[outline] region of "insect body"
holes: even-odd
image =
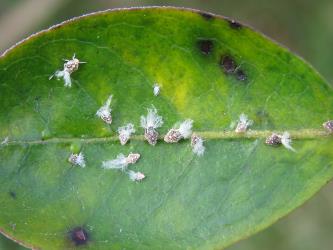
[[[146,118],[145,116],[141,116],[141,127],[145,129],[145,135],[144,133],[145,138],[148,142],[150,144],[154,146],[157,142],[159,134],[156,130],[156,128],[158,128],[162,126],[163,125],[163,121],[162,117],[157,114],[157,112],[156,108],[150,108],[152,109],[148,109],[148,112]]]
[[[130,153],[127,157],[123,154],[118,154],[117,158],[112,160],[102,162],[102,168],[107,169],[116,169],[124,171],[126,171],[129,164],[133,164],[137,162],[140,157],[140,154],[134,153]]]
[[[134,164],[139,160],[140,156],[140,154],[136,153],[131,153],[127,156],[126,161],[126,163],[129,164]]]
[[[110,106],[111,104],[112,99],[112,95],[110,95],[104,105],[97,110],[96,115],[102,119],[105,123],[110,124],[112,123],[112,117],[111,112],[112,110]]]
[[[288,132],[284,132],[282,135],[274,133],[266,139],[266,143],[267,145],[276,146],[281,144],[286,148],[290,150],[295,152],[295,149],[291,146],[292,140],[289,133]]]
[[[79,64],[85,63],[87,62],[80,62],[75,56],[75,54],[74,54],[71,60],[69,60],[65,59],[64,68],[63,70],[57,70],[54,74],[50,76],[49,80],[51,80],[54,76],[59,79],[62,78],[64,79],[65,85],[63,86],[67,87],[71,87],[72,83],[71,78],[71,74],[79,69]]]
[[[125,145],[130,138],[131,134],[134,133],[135,133],[134,125],[132,123],[128,123],[127,125],[118,128],[119,138],[121,145]]]
[[[153,86],[153,90],[154,96],[158,96],[160,92],[160,87],[156,82]]]
[[[328,132],[333,133],[333,120],[330,120],[324,123],[323,122],[323,126]]]
[[[164,141],[168,143],[175,143],[182,139],[186,139],[190,137],[192,133],[193,120],[189,119],[188,119],[177,125],[175,125],[174,128],[170,129],[164,138]]]
[[[107,169],[113,169],[120,170],[126,173],[132,181],[140,181],[144,179],[146,177],[143,173],[130,170],[127,169],[129,164],[134,164],[139,160],[140,156],[140,154],[136,153],[130,153],[127,157],[123,154],[119,154],[116,159],[105,161],[102,164],[102,168]]]
[[[72,153],[69,158],[68,160],[72,165],[79,166],[83,168],[86,166],[85,159],[85,158],[82,152],[78,153],[80,154],[76,154]]]
[[[253,123],[253,121],[248,119],[248,118],[245,114],[241,114],[235,130],[236,133],[243,133],[247,131],[248,127],[252,125]]]
[[[128,175],[130,179],[130,180],[135,181],[142,181],[145,177],[145,175],[144,174],[140,172],[136,172],[131,170],[128,171]]]
[[[199,156],[201,156],[203,155],[205,150],[205,146],[203,144],[203,139],[199,136],[195,134],[193,134],[191,138],[191,144],[193,153],[194,153]]]

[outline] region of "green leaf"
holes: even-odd
[[[333,100],[332,89],[308,64],[285,49],[249,28],[224,18],[191,10],[168,8],[146,8],[103,12],[72,20],[35,35],[11,49],[0,60],[0,138],[10,138],[0,149],[0,225],[1,231],[23,242],[28,246],[45,249],[72,249],[81,238],[81,246],[93,249],[207,249],[223,248],[268,226],[303,203],[332,178],[332,139],[322,127],[322,123],[333,117]],[[158,130],[162,136],[177,122],[190,118],[194,120],[194,130],[205,139],[206,152],[200,157],[192,153],[189,139],[170,145],[160,139],[155,147],[144,141],[143,130],[140,126],[140,116],[146,114],[151,105],[155,105],[165,124]],[[141,160],[128,168],[145,173],[146,177],[141,183],[131,182],[125,172],[101,169],[102,162],[130,152],[141,153]],[[74,53],[84,62],[72,75],[73,83],[71,88],[64,87],[63,80],[47,79],[58,69],[62,69],[63,58],[71,58]],[[265,138],[273,132],[289,131],[293,139],[294,152],[281,146],[276,147],[265,145]],[[127,145],[121,146],[118,140],[117,128],[131,121],[136,126],[136,134]],[[110,126],[94,115],[112,93],[112,122]],[[254,121],[250,131],[238,135],[230,124],[235,124],[242,112]],[[86,158],[86,168],[70,165],[68,158],[72,152],[82,152]],[[160,96],[153,96],[154,82],[161,84]]]

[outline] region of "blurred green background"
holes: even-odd
[[[226,0],[148,1],[134,0],[130,1],[120,0],[38,0],[0,0],[0,54],[12,45],[30,34],[75,16],[100,10],[111,8],[154,5],[191,7],[230,17],[251,26],[289,48],[294,52],[304,58],[310,63],[331,83],[333,82],[333,48],[333,0],[254,0],[250,1],[240,0]],[[333,238],[331,234],[333,230],[333,183],[329,183],[314,197],[301,207],[266,230],[248,239],[242,241],[232,246],[227,250],[278,250],[282,249],[289,250],[333,250]],[[20,250],[24,249],[0,235],[0,250]]]

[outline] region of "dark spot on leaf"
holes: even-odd
[[[226,74],[231,75],[240,81],[245,81],[247,78],[247,76],[245,72],[241,69],[239,65],[237,65],[234,59],[229,55],[223,55],[225,56],[221,56],[220,62],[220,66],[221,66]]]
[[[220,64],[222,68],[223,68],[225,73],[229,74],[233,74],[236,68],[236,64],[233,58],[227,55],[228,56],[222,56],[221,59]]]
[[[236,78],[240,81],[244,81],[248,78],[247,77],[243,70],[239,69],[236,71]]]
[[[207,20],[210,20],[214,18],[214,16],[212,14],[204,12],[199,12],[199,14]]]
[[[199,40],[198,42],[198,46],[200,50],[203,54],[207,55],[211,53],[214,45],[212,41],[210,40]]]
[[[234,20],[228,20],[230,27],[234,29],[241,29],[242,27],[242,25]]]
[[[78,228],[74,228],[70,233],[70,236],[72,241],[76,246],[85,245],[88,241],[89,237],[87,231],[85,229],[81,227],[76,227]]]
[[[9,191],[9,195],[14,199],[16,199],[16,193],[13,191]]]

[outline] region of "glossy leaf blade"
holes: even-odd
[[[225,247],[268,226],[307,200],[333,177],[331,139],[322,127],[322,123],[333,116],[332,89],[309,65],[283,48],[247,27],[220,17],[191,10],[168,8],[149,8],[102,12],[70,21],[35,35],[6,53],[0,60],[0,138],[10,138],[0,146],[0,199],[2,206],[0,214],[0,227],[3,232],[25,242],[27,246],[45,249],[73,249],[79,243],[73,239],[73,232],[80,227],[84,232],[84,244],[91,249],[212,249]],[[167,144],[160,139],[155,148],[143,140],[143,130],[140,126],[140,116],[145,114],[152,104],[164,118],[164,126],[158,131],[163,135],[177,122],[190,118],[194,120],[194,130],[205,139],[206,152],[201,158],[193,154],[188,139],[176,144]],[[118,153],[139,152],[142,157],[131,169],[142,172],[148,177],[140,183],[131,182],[125,173],[101,169],[102,161],[115,158]],[[85,61],[73,75],[73,88],[65,88],[63,82],[48,77],[63,66],[63,58],[71,58],[75,52],[80,60]],[[265,138],[275,131],[280,132],[289,131],[294,139],[293,146],[297,152],[290,151],[285,148],[265,145]],[[137,129],[136,136],[124,147],[118,141],[117,128],[131,121]],[[112,93],[113,123],[109,126],[97,117],[95,113]],[[242,112],[255,122],[246,134],[235,134],[233,126]],[[73,167],[67,160],[72,151],[83,151],[87,162],[85,168]],[[161,87],[160,95],[154,97],[153,86],[157,82]]]

